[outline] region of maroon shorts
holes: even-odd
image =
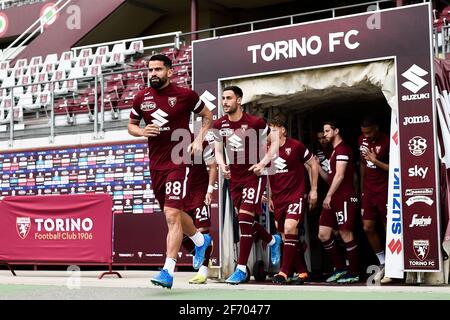
[[[303,196],[302,198],[288,202],[284,204],[277,205],[274,201],[274,208],[275,208],[274,212],[275,220],[277,223],[277,230],[284,233],[284,225],[286,219],[290,219],[297,220],[299,224],[303,223],[304,218],[305,200],[306,200]]]
[[[185,211],[190,215],[194,222],[195,227],[199,228],[204,227],[210,227],[211,224],[210,219],[210,207],[204,203],[205,197],[207,190],[207,185],[202,185],[200,186],[189,186],[187,191],[187,195],[185,199]]]
[[[319,225],[329,227],[335,230],[348,230],[353,231],[356,217],[358,199],[353,196],[333,196],[330,205],[332,209],[323,209],[320,216],[319,221]]]
[[[369,194],[365,193],[361,198],[361,214],[363,220],[376,220],[381,219],[382,223],[386,223],[387,215],[387,190],[385,193]]]
[[[154,191],[156,199],[158,200],[161,210],[164,210],[164,206],[179,209],[183,209],[184,200],[186,196],[187,177],[190,167],[181,167],[176,169],[166,170],[152,170],[150,171],[152,183],[152,187]]]
[[[233,204],[237,211],[244,210],[249,212],[253,212],[258,215],[262,214],[262,209],[261,200],[266,186],[267,180],[267,176],[259,176],[254,175],[254,176],[249,177],[242,181],[238,181],[231,179],[230,186],[231,195]]]

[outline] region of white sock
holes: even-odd
[[[202,246],[204,243],[204,238],[203,234],[199,231],[197,229],[197,231],[193,236],[189,237],[194,243],[196,247]]]
[[[276,242],[275,238],[276,237],[272,236],[272,240],[268,243],[268,246],[273,246]]]
[[[169,270],[168,271],[168,273],[172,276],[174,275],[174,271],[176,263],[176,260],[171,258],[166,258],[165,263],[163,267],[163,269]]]
[[[376,255],[381,265],[385,264],[385,252],[383,249],[383,251],[376,253]]]
[[[202,265],[199,270],[198,273],[205,277],[207,277],[208,272],[208,268],[209,267],[205,266]]]
[[[245,273],[248,271],[246,271],[246,267],[247,266],[243,265],[238,264],[237,266],[237,270],[238,269]]]

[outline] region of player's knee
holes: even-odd
[[[339,230],[339,233],[343,241],[347,243],[353,240],[353,232],[349,230]]]
[[[331,233],[327,232],[323,232],[319,231],[318,236],[319,240],[322,242],[328,241],[330,239],[331,235]]]
[[[164,214],[165,212],[166,221],[168,225],[174,225],[180,223],[181,223],[181,215],[179,210],[170,208],[171,209],[165,209]]]
[[[371,222],[373,221],[364,221],[363,224],[363,229],[365,232],[366,233],[373,233],[377,230],[375,230],[375,225]]]
[[[295,234],[297,227],[297,222],[295,221],[287,221],[287,219],[284,226],[284,230],[285,234]]]

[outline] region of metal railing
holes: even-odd
[[[23,0],[0,0],[1,7],[1,10],[4,10],[11,7],[15,7],[20,6],[32,4],[40,2],[44,2],[46,0],[36,0],[29,2],[31,1]]]

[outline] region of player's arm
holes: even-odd
[[[215,147],[215,159],[218,165],[222,171],[222,173],[225,179],[230,179],[231,177],[229,166],[226,163],[224,159],[224,155],[223,150],[224,148],[222,139],[217,140],[216,138],[214,145]]]
[[[336,164],[336,173],[334,177],[324,201],[323,202],[323,207],[327,209],[331,209],[330,205],[331,199],[334,194],[339,187],[342,182],[344,178],[345,172],[347,165],[347,161],[337,161]]]
[[[132,119],[130,117],[128,125],[128,133],[133,136],[138,137],[152,137],[156,136],[160,134],[159,128],[158,126],[154,124],[150,124],[142,128],[139,126],[140,120]]]
[[[316,206],[318,197],[317,192],[319,169],[320,165],[315,160],[313,155],[306,163],[307,167],[311,168],[308,171],[310,174],[311,189],[308,198],[310,209],[314,208]]]
[[[328,174],[322,167],[320,163],[320,161],[319,159],[315,154],[311,160],[315,162],[317,164],[318,168],[318,173],[323,180],[328,183],[329,178]]]
[[[278,129],[274,129],[270,131],[268,138],[268,143],[270,143],[268,150],[261,161],[258,163],[253,165],[247,170],[252,171],[257,175],[261,175],[263,171],[264,168],[270,163],[273,158],[273,154],[274,155],[278,152],[279,148],[279,134]]]
[[[204,106],[201,112],[200,112],[196,114],[202,118],[202,126],[200,132],[197,136],[194,141],[191,145],[189,149],[191,149],[193,153],[201,153],[203,150],[203,142],[208,131],[211,128],[213,116],[211,111],[205,106]]]
[[[363,190],[364,180],[366,167],[365,162],[366,161],[362,158],[361,157],[360,164],[360,191],[362,194]]]
[[[212,158],[207,164],[209,170],[208,172],[209,176],[208,183],[208,187],[207,192],[205,196],[205,203],[206,205],[210,205],[213,192],[214,192],[215,186],[217,179],[218,171],[217,164]]]
[[[381,161],[376,158],[376,154],[373,149],[372,147],[371,150],[368,150],[365,156],[365,159],[370,161],[375,165],[385,171],[389,171],[389,164],[385,163]]]

